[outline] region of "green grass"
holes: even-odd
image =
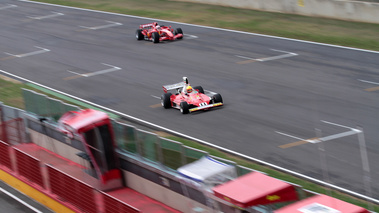
[[[311,17],[289,14],[267,12],[218,6],[192,3],[171,0],[37,0],[40,2],[44,2],[91,9],[147,17],[210,26],[243,31],[284,37],[312,41],[352,47],[379,51],[379,24],[353,22],[331,19]],[[129,33],[134,35],[134,31]]]

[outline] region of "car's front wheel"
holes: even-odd
[[[170,98],[172,94],[170,93],[166,93],[162,95],[161,98],[161,105],[166,109],[171,108],[171,102]]]
[[[154,32],[153,31],[152,36],[153,43],[159,43],[159,40],[160,36],[158,32]]]
[[[220,94],[216,94],[212,96],[213,103],[223,103],[223,100],[221,95]]]
[[[142,40],[144,37],[143,33],[142,35],[142,30],[141,29],[137,29],[136,32],[136,39],[138,40]]]
[[[182,29],[180,28],[176,28],[175,33],[175,35],[180,34],[184,35]],[[181,39],[184,37],[181,37],[177,39]]]
[[[180,103],[180,110],[182,114],[188,114],[189,112],[189,106],[187,102],[184,101]]]

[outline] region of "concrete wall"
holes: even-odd
[[[313,16],[331,18],[352,21],[374,23],[379,23],[379,3],[339,0],[176,0],[179,1],[192,2],[217,5],[240,8],[276,12]]]

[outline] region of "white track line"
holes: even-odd
[[[98,26],[94,27],[79,26],[79,27],[88,29],[95,30],[107,28],[116,26],[120,26],[124,24],[121,23],[109,21],[105,21],[112,24]]]
[[[22,204],[27,207],[33,211],[37,213],[41,213],[43,212],[39,210],[30,205],[16,196],[7,191],[0,187],[0,191],[12,198]]]
[[[54,17],[61,16],[65,15],[63,13],[53,12],[52,13],[54,14],[49,15],[36,17],[28,16],[26,17],[33,19],[40,20],[48,18],[52,18]]]
[[[87,74],[83,74],[84,77],[89,77],[93,76],[107,73],[115,71],[121,70],[121,68],[111,65],[103,63],[102,64],[104,65],[112,67],[112,68],[104,70],[98,71],[91,73]]]
[[[185,39],[196,39],[200,37],[197,36],[188,34],[184,34],[185,37],[190,37]]]
[[[225,148],[194,137],[166,128],[144,120],[117,111],[94,103],[88,101],[66,93],[60,91],[46,86],[32,81],[13,74],[2,70],[0,72],[26,82],[34,84],[41,87],[74,99],[108,111],[115,114],[126,117],[127,118],[163,130],[178,136],[184,137],[190,140],[193,140],[198,142],[231,154],[262,164],[299,177],[335,189],[372,202],[379,204],[379,200],[363,195],[341,187],[319,180],[285,168],[254,158]]]
[[[234,55],[237,57],[249,60],[253,60],[263,62],[273,60],[285,58],[290,57],[296,56],[299,54],[290,52],[280,50],[270,49],[273,51],[285,53],[285,54],[277,56],[269,57],[265,58],[261,58],[257,59],[247,57],[238,55]]]
[[[17,7],[17,5],[8,4],[8,6],[0,7],[0,11],[1,10],[12,8]]]
[[[117,71],[122,69],[122,68],[107,64],[103,63],[102,64],[106,66],[112,67],[113,68],[97,71],[91,73],[81,74],[73,71],[67,70],[67,71],[76,75],[79,75],[85,77],[89,77],[93,76],[107,73]]]
[[[379,85],[379,83],[375,82],[368,81],[359,79],[356,80],[366,83],[375,84],[375,85]]]
[[[198,25],[185,23],[166,20],[159,19],[155,19],[144,17],[129,15],[109,12],[92,10],[88,9],[71,7],[69,6],[65,6],[47,3],[39,2],[35,2],[27,0],[19,0],[17,1],[36,4],[47,5],[57,7],[72,9],[92,12],[99,13],[108,14],[126,17],[142,19],[147,20],[151,20],[167,22],[184,25],[196,27],[216,30],[237,33],[251,35],[263,37],[279,39],[283,40],[294,41],[298,42],[318,45],[332,47],[352,50],[372,53],[379,54],[379,51],[368,50],[356,48],[346,47],[345,46],[333,45],[324,43],[314,42],[302,40],[273,36],[261,34],[246,32],[234,30],[218,28],[217,27],[213,27]]]
[[[51,51],[48,49],[36,46],[34,47],[38,48],[42,50],[40,50],[28,53],[16,55],[5,52],[4,53],[8,55],[20,58],[29,56],[43,53]]]

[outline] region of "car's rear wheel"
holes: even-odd
[[[189,106],[187,102],[184,101],[180,103],[180,110],[182,114],[188,114],[189,112]]]
[[[170,98],[172,94],[170,93],[166,93],[162,95],[161,98],[161,105],[166,109],[171,108],[171,102]]]
[[[223,103],[223,100],[221,95],[220,94],[216,94],[212,96],[213,103]]]
[[[192,88],[199,91],[197,92],[204,94],[204,90],[203,90],[202,86],[196,86]]]
[[[160,36],[158,32],[154,32],[153,31],[152,36],[153,43],[159,43],[159,40]]]
[[[183,32],[181,28],[176,28],[175,33],[175,35],[180,34],[184,35],[183,34]],[[177,39],[181,39],[184,37],[181,37]]]
[[[136,39],[138,40],[142,40],[144,37],[143,33],[142,35],[142,30],[141,29],[137,29],[136,32]]]

